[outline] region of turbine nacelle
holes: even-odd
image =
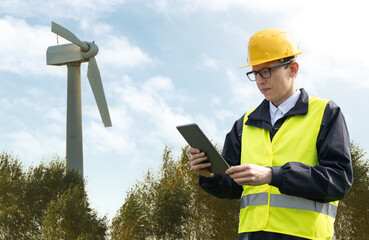
[[[63,65],[74,62],[88,62],[89,58],[96,56],[99,50],[97,46],[94,42],[83,42],[86,43],[89,47],[88,51],[84,52],[80,47],[74,44],[67,44],[51,46],[47,49],[47,65],[54,65],[58,66]]]

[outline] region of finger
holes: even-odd
[[[233,174],[234,170],[233,171],[233,167],[228,168],[225,172],[225,173],[229,175]]]
[[[248,175],[244,172],[238,172],[228,175],[233,179],[238,179],[248,177]]]
[[[253,185],[254,183],[254,179],[249,177],[245,177],[243,178],[235,178],[234,180],[237,184],[242,185]]]
[[[206,169],[211,166],[211,163],[203,163],[201,164],[191,165],[191,170],[194,171],[200,171]]]
[[[190,159],[191,162],[198,159],[198,158],[202,158],[206,157],[205,153],[204,152],[200,152],[202,153],[193,154]]]
[[[190,147],[188,151],[192,154],[196,154],[201,152],[200,151],[199,149]]]
[[[202,163],[208,159],[208,157],[206,156],[202,156],[204,157],[195,158],[197,159],[192,160],[190,164],[193,165],[201,164]]]
[[[230,175],[231,174],[245,170],[244,169],[244,165],[239,165],[237,166],[233,166],[227,169],[225,173]]]

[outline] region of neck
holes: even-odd
[[[289,98],[295,93],[296,93],[297,89],[292,88],[294,89],[293,90],[287,93],[284,98],[277,101],[272,102],[272,104],[276,107],[277,107],[287,100]]]

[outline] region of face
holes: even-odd
[[[264,79],[257,73],[256,79],[256,83],[261,93],[264,95],[265,99],[271,102],[276,106],[278,106],[286,100],[291,96],[292,96],[295,91],[294,86],[294,79],[297,73],[298,69],[298,64],[297,62],[290,63],[287,68],[283,66],[271,70],[271,78]],[[258,71],[264,68],[272,67],[281,63],[278,61],[269,62],[253,66],[252,69],[254,71]]]

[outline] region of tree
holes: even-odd
[[[190,155],[188,151],[187,152],[188,147],[182,148],[182,153],[179,164],[181,169],[183,169],[185,182],[185,186],[187,186],[187,191],[190,195],[190,218],[186,226],[191,230],[187,232],[188,239],[238,239],[238,227],[240,200],[219,199],[205,192],[198,184],[198,176],[190,171],[189,161]]]
[[[354,177],[354,182],[348,194],[339,204],[335,226],[335,236],[337,240],[366,239],[369,235],[369,230],[368,226],[369,216],[369,164],[368,159],[364,158],[365,154],[364,150],[360,148],[358,144],[351,142],[351,154]]]
[[[42,218],[43,222],[42,229],[42,239],[70,239],[87,240],[92,239],[99,240],[99,239],[103,240],[105,237],[107,229],[106,218],[98,219],[97,215],[89,206],[87,199],[87,195],[83,187],[84,186],[72,186],[57,199],[52,201],[49,205],[47,212]]]
[[[157,239],[182,239],[186,233],[182,227],[188,218],[189,212],[189,196],[184,187],[184,178],[183,172],[172,158],[170,149],[166,147],[164,151],[163,160],[163,165],[160,178],[154,185],[152,210],[152,219],[153,229]]]
[[[134,187],[130,189],[123,205],[114,219],[112,225],[112,239],[145,239],[149,238],[160,239],[183,239],[185,232],[182,226],[186,220],[188,213],[188,195],[184,190],[183,178],[181,176],[181,172],[176,163],[172,158],[170,149],[165,148],[163,156],[163,165],[157,177],[149,170],[142,182],[138,182]]]
[[[26,218],[24,214],[26,207],[23,201],[24,195],[24,186],[26,183],[25,177],[18,159],[14,158],[10,155],[3,152],[0,156],[0,239],[27,239],[26,233],[29,228],[29,219]]]
[[[146,236],[152,235],[152,225],[150,225],[151,212],[150,205],[148,201],[151,201],[151,190],[153,178],[151,173],[149,169],[146,175],[143,182],[139,182],[134,185],[129,191],[125,200],[125,202],[118,212],[117,216],[113,219],[112,226],[112,231],[111,235],[112,239],[143,240],[147,239]]]
[[[31,227],[28,234],[35,237],[40,235],[40,230],[43,224],[43,217],[47,212],[51,202],[57,199],[72,186],[84,186],[85,184],[81,175],[77,172],[73,171],[66,173],[65,164],[57,157],[47,164],[41,163],[35,167],[30,167],[27,173],[25,173],[26,183],[24,191],[24,198],[23,200],[28,209],[26,215],[32,219]]]
[[[138,182],[134,187],[130,189],[123,205],[114,219],[112,225],[112,239],[221,239],[237,239],[238,214],[240,201],[236,200],[230,200],[218,199],[204,192],[198,185],[198,177],[189,170],[189,154],[187,151],[187,147],[182,149],[182,154],[179,160],[175,161],[172,156],[170,149],[166,147],[164,150],[162,167],[158,173],[154,174],[149,171],[146,176],[143,182]]]
[[[29,168],[29,171],[24,171],[18,159],[15,158],[8,154],[3,152],[0,156],[0,239],[42,239],[42,230],[49,229],[51,225],[56,229],[63,229],[72,225],[77,228],[80,233],[80,239],[102,239],[98,236],[106,236],[107,227],[106,218],[99,219],[96,215],[88,206],[85,184],[83,177],[77,171],[68,171],[67,174],[63,162],[57,157],[47,164],[42,163],[38,166]],[[78,224],[70,223],[75,218],[63,218],[66,223],[60,224],[52,220],[59,216],[65,217],[68,214],[75,214],[77,211],[83,221]],[[93,238],[87,238],[88,234]],[[64,209],[60,206],[64,204]],[[70,239],[78,239],[76,238],[67,238]],[[57,216],[53,218],[50,216]]]

